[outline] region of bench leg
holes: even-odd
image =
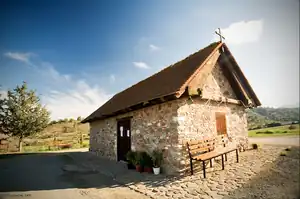
[[[203,165],[203,174],[204,178],[206,178],[205,165],[205,161],[202,161]]]
[[[210,167],[212,167],[212,159],[210,159]]]
[[[227,153],[225,153],[225,161],[227,161]]]
[[[222,156],[222,170],[224,170],[224,156],[222,154],[221,158]]]
[[[190,159],[190,163],[191,175],[193,175],[193,165],[191,157]]]
[[[237,163],[239,162],[238,151],[238,149],[236,149],[236,153]]]

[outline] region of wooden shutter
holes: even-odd
[[[222,135],[227,134],[226,121],[226,114],[221,112],[217,112],[216,115],[216,125],[217,133],[218,135]]]

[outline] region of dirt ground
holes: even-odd
[[[71,199],[133,199],[133,198],[146,199],[147,197],[119,184],[112,179],[112,178],[90,170],[81,168],[65,153],[61,152],[62,153],[47,153],[25,154],[0,155],[0,174],[1,178],[0,183],[0,199],[15,199],[19,198],[38,199],[54,199],[58,198]],[[63,169],[68,165],[68,166],[76,169],[70,170]]]

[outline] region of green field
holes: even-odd
[[[274,127],[260,129],[252,130],[249,131],[248,134],[249,137],[261,137],[274,136],[278,136],[295,135],[300,135],[299,128],[299,124],[294,124],[296,125],[292,125],[296,128],[294,129],[289,129],[290,125],[289,125]]]

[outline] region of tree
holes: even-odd
[[[50,122],[49,125],[52,125],[58,123],[56,122],[58,121],[54,120]]]
[[[81,116],[78,116],[77,119],[78,122],[81,122],[82,119]]]
[[[39,132],[46,128],[50,120],[50,114],[45,107],[40,104],[40,100],[33,90],[28,90],[26,82],[23,82],[23,86],[17,86],[15,89],[7,91],[7,97],[0,97],[0,131],[2,131],[8,135],[17,137],[19,140],[19,151],[22,151],[22,143],[23,139],[34,134]]]
[[[57,123],[63,123],[65,121],[63,119],[59,119]]]

